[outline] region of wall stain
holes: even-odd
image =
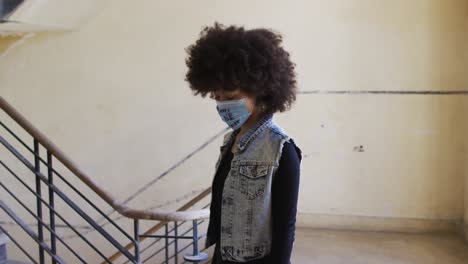
[[[355,146],[353,149],[353,151],[358,152],[364,152],[364,148],[363,145],[358,145],[360,146]]]

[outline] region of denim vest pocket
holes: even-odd
[[[265,191],[266,183],[268,174],[270,169],[270,165],[250,164],[245,165],[239,165],[239,173],[240,177],[239,181],[240,185],[240,192],[244,195],[247,200],[253,200],[263,195]]]
[[[221,257],[224,260],[235,262],[246,262],[254,260],[265,256],[267,252],[267,248],[271,247],[269,243],[262,243],[253,247],[245,248],[238,248],[237,250],[231,246],[223,246],[220,251]]]

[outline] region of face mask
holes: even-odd
[[[248,119],[251,114],[247,109],[245,99],[238,99],[240,100],[222,101],[217,101],[217,110],[223,121],[228,124],[228,126],[235,130],[241,127],[246,120]]]

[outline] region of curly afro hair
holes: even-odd
[[[188,56],[185,61],[188,68],[186,79],[195,95],[199,94],[203,97],[215,91],[220,90],[232,91],[238,89],[255,98],[257,107],[264,113],[284,112],[289,109],[296,98],[296,85],[295,64],[291,62],[289,53],[282,48],[282,36],[278,33],[263,28],[247,30],[243,27],[233,26],[226,27],[216,22],[213,27],[205,27],[200,34],[200,38],[186,49]]]

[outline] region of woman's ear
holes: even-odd
[[[247,103],[248,111],[252,114],[257,113],[258,111],[255,98],[249,97],[247,97]]]

